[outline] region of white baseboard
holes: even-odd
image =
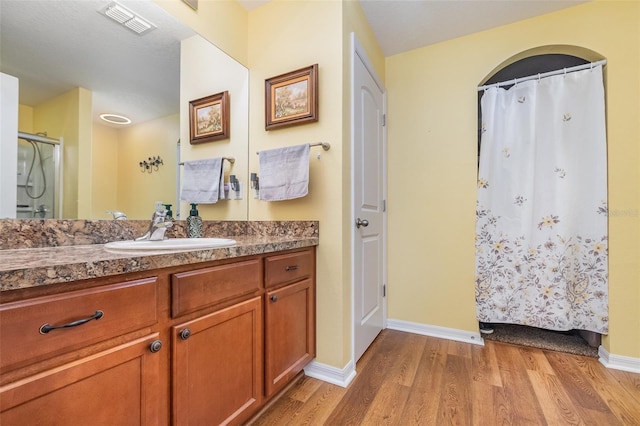
[[[355,366],[352,360],[345,367],[341,369],[317,362],[318,361],[313,361],[304,368],[305,375],[314,378],[346,388],[356,375]]]
[[[479,345],[484,345],[484,341],[479,332],[474,332],[424,324],[392,319],[387,319],[387,328],[407,332],[429,336]]]
[[[610,354],[603,346],[600,346],[598,350],[599,360],[604,366],[608,368],[630,372],[635,373],[640,373],[640,358],[635,358],[626,356]]]

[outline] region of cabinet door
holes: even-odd
[[[262,326],[263,326],[261,297],[256,297],[247,301],[176,326],[172,328],[173,359],[172,368],[173,400],[173,414],[172,421],[174,425],[202,425],[239,424],[250,416],[262,402],[263,352]]]
[[[3,426],[24,425],[158,425],[159,400],[158,396],[159,358],[161,354],[150,352],[150,344],[157,339],[158,335],[154,334],[78,360],[7,385],[0,388],[0,422]]]
[[[310,278],[300,282],[275,290],[266,293],[265,312],[265,358],[266,396],[271,396],[283,387],[315,357],[315,299],[313,282]]]

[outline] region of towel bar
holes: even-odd
[[[330,143],[320,142],[316,142],[318,143],[310,143],[309,146],[311,147],[318,146],[322,146],[323,150],[327,151],[330,150],[331,146]],[[256,152],[256,154],[259,154],[259,152]]]

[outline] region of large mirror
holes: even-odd
[[[175,216],[184,215],[188,204],[179,201],[180,162],[218,156],[236,158],[235,164],[225,163],[225,176],[234,175],[242,182],[247,182],[248,130],[248,70],[150,0],[123,1],[89,0],[35,0],[29,1],[1,0],[0,29],[1,43],[0,72],[19,78],[18,132],[63,142],[61,152],[56,155],[51,144],[28,142],[24,139],[5,140],[1,143],[18,143],[17,200],[1,200],[16,203],[17,218],[113,219],[112,211],[124,212],[129,219],[148,219],[157,201],[171,205]],[[229,91],[231,107],[230,138],[196,146],[189,143],[189,101],[225,91]],[[199,207],[204,219],[247,220],[247,193],[242,198]],[[131,124],[114,124],[101,120],[101,113],[129,117]],[[55,172],[57,157],[62,164],[61,176],[57,180]]]

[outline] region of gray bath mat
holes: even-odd
[[[531,327],[509,324],[492,324],[494,329],[494,333],[486,335],[482,335],[484,339],[544,349],[598,358],[598,349],[589,346],[587,342],[575,332],[571,331],[566,332],[562,332],[547,330]]]

